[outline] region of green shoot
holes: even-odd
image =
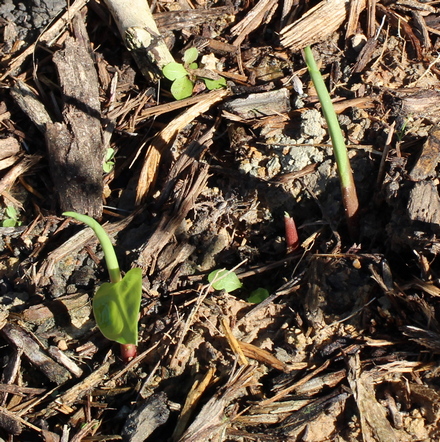
[[[106,150],[104,161],[103,168],[104,173],[109,173],[113,170],[115,163],[114,159],[115,151],[114,149],[109,147]]]
[[[208,90],[218,89],[226,86],[226,79],[222,77],[216,79],[212,79],[197,75],[198,64],[195,62],[197,59],[199,54],[196,48],[191,48],[186,50],[183,59],[184,64],[173,62],[166,65],[162,70],[164,77],[173,82],[170,90],[173,96],[177,101],[192,96],[194,85],[196,79],[199,78],[204,82]]]
[[[270,296],[268,290],[263,288],[259,288],[253,291],[252,291],[250,295],[247,300],[250,303],[260,303],[266,299]]]
[[[4,213],[5,217],[5,218],[2,222],[2,227],[14,227],[21,226],[22,222],[18,220],[18,212],[15,208],[14,206],[7,206]]]
[[[216,290],[224,290],[229,293],[233,291],[242,287],[242,283],[239,280],[237,276],[234,272],[223,269],[218,269],[211,272],[208,276],[208,280],[212,286]]]
[[[332,103],[327,88],[315,61],[310,45],[304,49],[304,56],[308,69],[310,75],[316,90],[321,104],[323,113],[327,123],[337,164],[345,212],[350,233],[353,240],[357,235],[357,216],[359,207],[355,185],[349,161],[348,154],[343,135]]]
[[[122,344],[122,354],[133,354],[127,352],[127,346],[137,345],[138,337],[138,329],[137,325],[142,293],[142,271],[138,268],[132,268],[122,279],[116,255],[110,239],[101,225],[91,217],[73,212],[64,212],[63,216],[69,216],[91,227],[100,242],[103,251],[111,282],[102,284],[96,293],[93,300],[93,311],[98,327],[106,338]]]

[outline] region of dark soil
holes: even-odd
[[[438,263],[440,222],[439,177],[439,15],[435,3],[378,2],[373,8],[356,10],[354,0],[336,30],[295,46],[285,43],[286,26],[302,17],[319,2],[297,4],[261,2],[182,2],[153,4],[156,21],[175,59],[180,62],[186,48],[197,47],[207,70],[227,78],[228,88],[209,92],[199,78],[191,98],[176,103],[165,79],[158,86],[147,81],[127,50],[104,2],[91,1],[48,42],[44,37],[31,47],[64,2],[4,2],[0,7],[0,193],[1,197],[0,278],[0,439],[12,441],[383,441],[439,441],[440,268]],[[144,272],[137,357],[124,362],[118,344],[102,337],[92,314],[93,294],[108,278],[101,247],[89,229],[61,215],[64,210],[86,212],[98,219],[112,238],[123,272],[138,266]],[[300,49],[310,43],[330,91],[349,150],[359,201],[359,230],[354,238],[347,228],[336,165],[325,122]],[[207,282],[210,272],[224,268],[236,272],[243,286],[233,291],[216,290]],[[299,247],[286,244],[285,215],[292,216],[298,229]],[[255,5],[264,6],[256,30],[234,27],[253,13]],[[247,302],[253,291],[264,288],[268,297],[259,303]],[[115,149],[106,170],[101,168],[109,148]],[[310,23],[310,36],[323,25]],[[206,101],[203,111],[193,111]]]

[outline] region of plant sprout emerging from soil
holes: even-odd
[[[121,344],[121,353],[124,360],[128,360],[136,355],[136,346],[138,342],[138,321],[142,292],[142,272],[140,268],[134,268],[130,270],[122,277],[114,248],[109,237],[101,225],[91,217],[73,212],[64,212],[63,216],[69,216],[91,227],[100,242],[103,251],[111,282],[102,284],[97,291],[93,299],[93,310],[96,322],[101,332],[107,339],[115,341]]]
[[[339,123],[327,89],[316,63],[309,45],[304,50],[304,58],[308,68],[309,73],[319,98],[324,116],[327,123],[331,139],[336,160],[341,187],[343,202],[349,231],[353,241],[356,238],[358,229],[358,201],[356,189],[349,161],[347,150]]]
[[[184,64],[173,62],[170,63],[165,66],[162,71],[164,76],[168,79],[173,82],[170,90],[173,96],[176,100],[180,100],[192,96],[195,80],[198,78],[202,79],[206,86],[210,90],[219,89],[226,86],[226,79],[220,76],[215,76],[216,78],[208,78],[203,75],[209,75],[206,69],[199,73],[198,65],[195,61],[197,60],[199,54],[197,48],[191,48],[186,50],[183,57]]]
[[[243,286],[235,272],[224,269],[218,269],[211,272],[208,276],[208,280],[211,284],[212,287],[216,290],[223,290],[228,293],[238,289]],[[253,303],[260,303],[269,296],[269,291],[263,288],[258,288],[252,292],[247,299],[248,302]]]

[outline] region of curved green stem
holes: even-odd
[[[101,225],[97,221],[90,217],[86,215],[79,214],[75,212],[64,212],[63,215],[71,217],[83,223],[92,228],[100,243],[103,250],[105,259],[109,274],[111,283],[119,282],[121,279],[121,275],[119,266],[117,258],[115,252],[114,248],[109,237]]]
[[[327,88],[315,61],[311,48],[308,46],[304,48],[304,58],[308,68],[309,73],[316,90],[328,128],[332,142],[334,154],[336,160],[341,187],[344,206],[351,235],[353,240],[357,236],[358,222],[357,218],[359,206],[356,190],[347,150],[342,132]]]

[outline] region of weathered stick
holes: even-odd
[[[117,25],[126,46],[131,52],[143,75],[150,81],[157,82],[161,76],[162,68],[174,60],[165,43],[158,29],[146,0],[104,0],[111,13]]]

